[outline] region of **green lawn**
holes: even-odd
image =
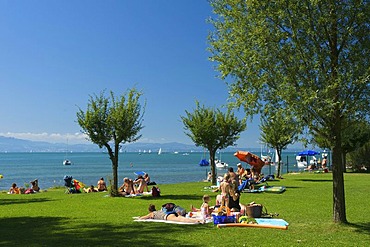
[[[288,230],[249,228],[225,228],[219,229],[212,224],[200,225],[181,225],[158,223],[149,223],[133,222],[132,217],[146,214],[149,202],[159,206],[166,202],[173,202],[187,209],[193,204],[200,207],[203,194],[210,194],[214,203],[216,193],[202,191],[210,183],[187,183],[171,185],[160,185],[162,196],[158,198],[149,197],[133,198],[117,198],[105,197],[106,193],[74,194],[65,194],[63,189],[51,189],[46,192],[28,195],[9,195],[5,193],[0,193],[0,246],[7,246],[368,246],[370,242],[370,174],[345,174],[346,202],[348,225],[339,225],[332,223],[332,181],[331,174],[286,174],[284,179],[268,183],[272,185],[286,186],[287,190],[283,194],[253,193],[242,193],[241,203],[248,203],[252,201],[264,204],[270,213],[280,213],[279,217],[290,223]]]

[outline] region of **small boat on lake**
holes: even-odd
[[[73,163],[69,160],[67,159],[63,161],[63,165],[70,165]]]
[[[199,162],[199,166],[209,166],[209,164],[208,160],[204,159],[203,159]]]
[[[223,169],[227,169],[228,168],[228,164],[224,162],[223,162],[220,160],[216,160],[215,163],[216,168]]]

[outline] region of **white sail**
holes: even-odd
[[[162,152],[161,147],[158,151],[158,155],[160,155]]]

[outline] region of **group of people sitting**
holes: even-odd
[[[254,189],[254,185],[260,180],[260,175],[253,167],[250,169],[244,169],[241,163],[237,163],[237,170],[235,173],[233,168],[229,166],[228,172],[224,174],[223,178],[219,182],[219,187],[214,191],[216,192],[220,191],[222,193],[216,197],[216,206],[226,206],[231,209],[240,210],[239,197],[240,199],[240,185],[245,182],[250,189]]]
[[[40,187],[38,185],[38,179],[34,179],[36,180],[30,181],[31,187],[26,189],[22,187],[19,188],[16,183],[13,183],[10,188],[8,192],[8,194],[28,194],[38,192],[40,191]]]
[[[223,178],[220,182],[219,187],[213,192],[222,192],[216,196],[215,206],[210,206],[210,195],[203,195],[203,201],[199,209],[192,206],[188,215],[191,216],[192,212],[200,212],[202,218],[196,218],[186,217],[182,214],[180,214],[175,211],[171,211],[170,213],[166,213],[167,211],[163,209],[164,207],[163,205],[161,210],[156,210],[155,206],[151,204],[149,206],[149,214],[148,214],[139,218],[141,219],[154,219],[174,221],[180,222],[197,223],[205,223],[205,219],[209,218],[213,212],[216,208],[226,207],[230,209],[235,212],[239,212],[243,214],[246,211],[247,205],[244,205],[239,202],[240,198],[240,192],[238,188],[241,183],[247,180],[251,181],[251,185],[259,180],[260,176],[254,169],[244,169],[240,163],[237,165],[238,169],[235,173],[232,167],[229,168],[227,173],[224,174]]]
[[[106,182],[105,182],[103,177],[102,176],[98,182],[97,181],[97,186],[95,189],[94,185],[89,186],[91,187],[85,188],[84,187],[84,192],[88,193],[95,192],[103,192],[108,190],[107,187]]]
[[[119,187],[118,193],[123,196],[129,195],[142,194],[143,194],[145,189],[147,193],[148,191],[149,193],[149,189],[148,185],[155,185],[156,183],[150,181],[150,177],[148,173],[143,174],[145,175],[138,175],[138,177],[134,180],[131,179],[127,177],[124,178],[122,186]]]
[[[250,170],[249,168],[245,169],[243,168],[241,163],[239,163],[237,164],[238,170],[237,168],[237,173],[239,176],[239,185],[243,183],[245,181],[247,181],[247,186],[248,184],[249,189],[253,190],[254,189],[254,185],[259,182],[261,178],[261,174],[259,172],[258,173],[254,167],[253,166]]]
[[[221,192],[221,194],[217,195],[216,200],[216,207],[221,206],[226,206],[229,208],[233,208],[239,211],[240,211],[239,198],[240,200],[240,191],[239,193],[238,188],[240,181],[239,174],[235,173],[232,167],[229,167],[228,172],[224,174],[223,178],[215,192]]]

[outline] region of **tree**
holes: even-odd
[[[348,156],[349,164],[352,169],[353,170],[357,172],[370,172],[370,161],[367,157],[370,151],[370,141],[366,142],[361,148],[357,149],[354,151],[349,153]]]
[[[116,98],[113,92],[110,92],[110,97],[106,97],[102,91],[99,95],[90,96],[86,112],[85,112],[79,108],[77,115],[77,119],[83,133],[87,135],[89,140],[99,146],[99,148],[105,147],[107,150],[112,163],[113,177],[113,183],[111,191],[111,195],[117,195],[118,181],[118,167],[120,144],[122,144],[136,141],[142,136],[138,134],[143,127],[142,125],[144,108],[142,108],[139,100],[142,94],[133,88],[129,90],[126,94]]]
[[[333,155],[333,222],[343,223],[347,222],[346,216],[342,158],[342,145],[343,120],[364,119],[369,117],[370,89],[369,77],[370,23],[370,3],[366,1],[320,1],[303,0],[299,1],[265,1],[251,0],[245,1],[223,0],[211,0],[211,4],[216,15],[212,20],[215,30],[209,38],[212,55],[211,60],[216,61],[222,78],[234,80],[229,84],[231,98],[235,99],[233,107],[243,107],[248,117],[257,113],[271,101],[277,98],[285,103],[289,110],[295,113],[299,121],[312,131],[323,138],[327,139]]]
[[[238,120],[233,113],[229,109],[225,114],[218,109],[208,108],[204,106],[200,106],[199,102],[196,102],[196,109],[192,113],[185,110],[186,116],[181,117],[183,122],[186,135],[190,137],[196,146],[201,146],[209,151],[212,177],[212,184],[216,184],[215,159],[216,151],[219,149],[223,149],[234,144],[240,138],[239,134],[246,129],[246,120]]]
[[[351,122],[345,121],[343,123],[344,126],[347,126],[343,129],[342,136],[342,153],[343,167],[344,171],[346,170],[347,158],[346,160],[347,154],[355,151],[360,149],[369,141],[370,137],[370,125],[368,121],[364,120],[362,121],[356,120]],[[313,140],[321,147],[328,147],[328,141],[325,139],[318,136],[314,134]]]
[[[272,148],[276,149],[276,151],[278,158],[278,162],[277,177],[281,177],[281,156],[282,150],[286,149],[288,145],[294,143],[297,139],[301,129],[299,124],[292,115],[289,114],[287,110],[278,106],[273,106],[271,110],[271,105],[269,105],[269,110],[266,110],[266,113],[261,116],[261,122],[260,126],[261,134],[260,140],[265,143]]]

